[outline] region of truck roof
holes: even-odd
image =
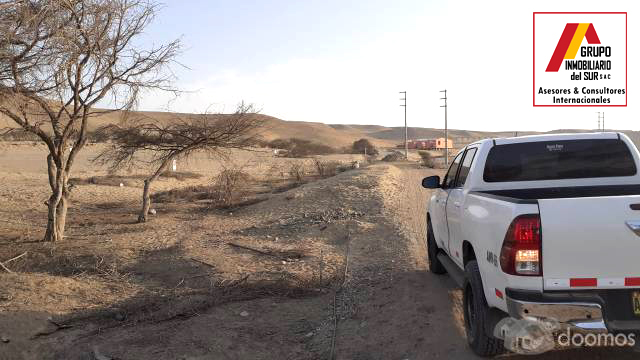
[[[532,142],[557,141],[564,140],[600,139],[614,139],[620,137],[619,133],[613,132],[599,132],[595,133],[564,133],[554,134],[532,135],[517,137],[486,139],[473,144],[481,144],[487,142],[494,142],[498,145]]]

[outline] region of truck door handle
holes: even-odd
[[[454,206],[459,208],[461,206],[460,202],[454,202]]]
[[[637,235],[640,236],[640,221],[626,221],[626,225]]]

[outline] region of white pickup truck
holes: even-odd
[[[640,331],[640,153],[627,135],[616,133],[590,133],[531,136],[500,139],[489,139],[470,144],[457,154],[442,182],[437,175],[424,178],[421,186],[434,190],[429,202],[427,217],[427,246],[431,272],[438,274],[449,273],[464,290],[464,315],[468,341],[475,354],[489,356],[504,351],[502,341],[493,336],[495,325],[504,318],[552,318],[564,324],[585,330],[615,333],[631,333]]]

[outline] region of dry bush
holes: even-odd
[[[182,181],[189,179],[197,179],[202,177],[204,175],[202,175],[198,173],[186,171],[172,171],[168,170],[160,174],[160,178],[172,178],[177,180]]]
[[[367,155],[365,158],[364,163],[367,164],[371,164],[375,163],[378,159],[378,155]]]
[[[68,181],[75,185],[93,185],[116,186],[120,186],[121,182],[125,186],[138,186],[144,180],[144,176],[140,175],[127,176],[123,176],[112,174],[102,176],[93,176],[86,178],[72,178]],[[166,171],[159,176],[162,178],[172,178],[181,181],[189,179],[194,179],[201,178],[203,175],[192,172],[178,172]]]
[[[421,164],[426,167],[433,168],[434,166],[433,160],[431,154],[427,151],[418,151],[419,154],[421,158]]]
[[[112,135],[107,128],[106,130],[89,131],[87,132],[87,136],[88,142],[93,143],[107,143]]]
[[[192,186],[160,192],[151,195],[152,200],[157,203],[174,203],[179,201],[192,202],[203,200],[213,199],[215,196],[210,186],[204,186],[201,185],[197,186]]]
[[[91,185],[114,186],[119,187],[121,183],[124,186],[134,186],[138,185],[135,180],[130,177],[111,175],[105,176],[93,176],[86,178],[73,178],[69,180],[69,183],[76,185]]]
[[[216,202],[225,207],[229,207],[240,202],[240,201],[246,194],[248,186],[252,178],[250,174],[240,169],[224,169],[215,179],[213,187]]]
[[[16,128],[14,129],[10,129],[1,133],[0,134],[0,141],[35,141],[39,140],[38,136],[28,131],[21,129]]]
[[[339,151],[327,145],[305,140],[297,139],[290,139],[293,144],[292,148],[288,152],[288,157],[304,157],[312,155],[322,155],[333,154]]]
[[[359,154],[376,155],[379,153],[375,146],[367,139],[363,138],[354,142],[351,149],[351,153]]]
[[[285,180],[287,171],[286,170],[280,163],[272,163],[268,168],[265,173],[266,178],[270,179],[279,180]]]
[[[393,151],[382,158],[382,161],[388,162],[392,162],[404,160],[405,156],[401,152],[394,150]]]
[[[324,161],[317,158],[313,158],[313,163],[318,175],[321,177],[328,177],[335,176],[341,168],[341,163],[337,161]]]
[[[302,162],[293,161],[289,163],[289,168],[288,172],[290,177],[296,182],[301,184],[304,180],[305,172],[306,174],[305,168],[305,164]]]
[[[289,141],[282,139],[275,139],[267,143],[268,148],[281,149],[289,149],[291,144],[290,141]]]
[[[313,155],[324,155],[338,153],[339,151],[331,146],[307,140],[295,138],[288,139],[275,139],[268,143],[269,148],[282,149],[286,150],[286,156],[296,158],[305,157]]]

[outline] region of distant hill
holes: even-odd
[[[509,137],[517,135],[524,135],[535,134],[535,132],[510,132],[486,132],[452,129],[448,129],[448,136],[454,140],[459,139],[481,139],[493,137]],[[409,139],[432,138],[444,137],[444,129],[408,127],[407,131]],[[403,141],[404,137],[404,127],[395,127],[373,132],[368,134],[374,138]]]
[[[266,125],[261,135],[267,140],[280,138],[298,138],[314,141],[335,147],[349,146],[356,140],[362,138],[369,138],[375,145],[392,147],[404,141],[404,127],[388,127],[377,125],[329,124],[314,122],[288,121],[265,115],[261,115]],[[512,131],[490,132],[454,129],[449,129],[448,133],[456,148],[481,139],[530,135],[535,134],[543,134],[543,132],[523,131],[516,132]],[[433,138],[444,137],[444,129],[413,127],[408,127],[408,139]],[[101,115],[92,120],[89,129],[93,130],[103,125],[117,123],[121,120],[123,113],[118,111]],[[132,116],[144,116],[162,122],[169,122],[178,117],[183,117],[187,114],[164,112],[141,112],[132,112]],[[638,145],[640,145],[640,131],[621,130],[626,134]],[[0,115],[0,129],[8,127],[16,127],[14,122]],[[559,129],[545,133],[589,132],[594,130],[568,129]],[[220,115],[210,115],[214,118]]]
[[[614,131],[622,133],[626,135],[634,142],[636,146],[640,148],[640,131],[624,130],[615,130],[607,129],[607,131]],[[549,131],[548,133],[581,133],[592,132],[592,130],[576,129],[560,129],[558,130]]]

